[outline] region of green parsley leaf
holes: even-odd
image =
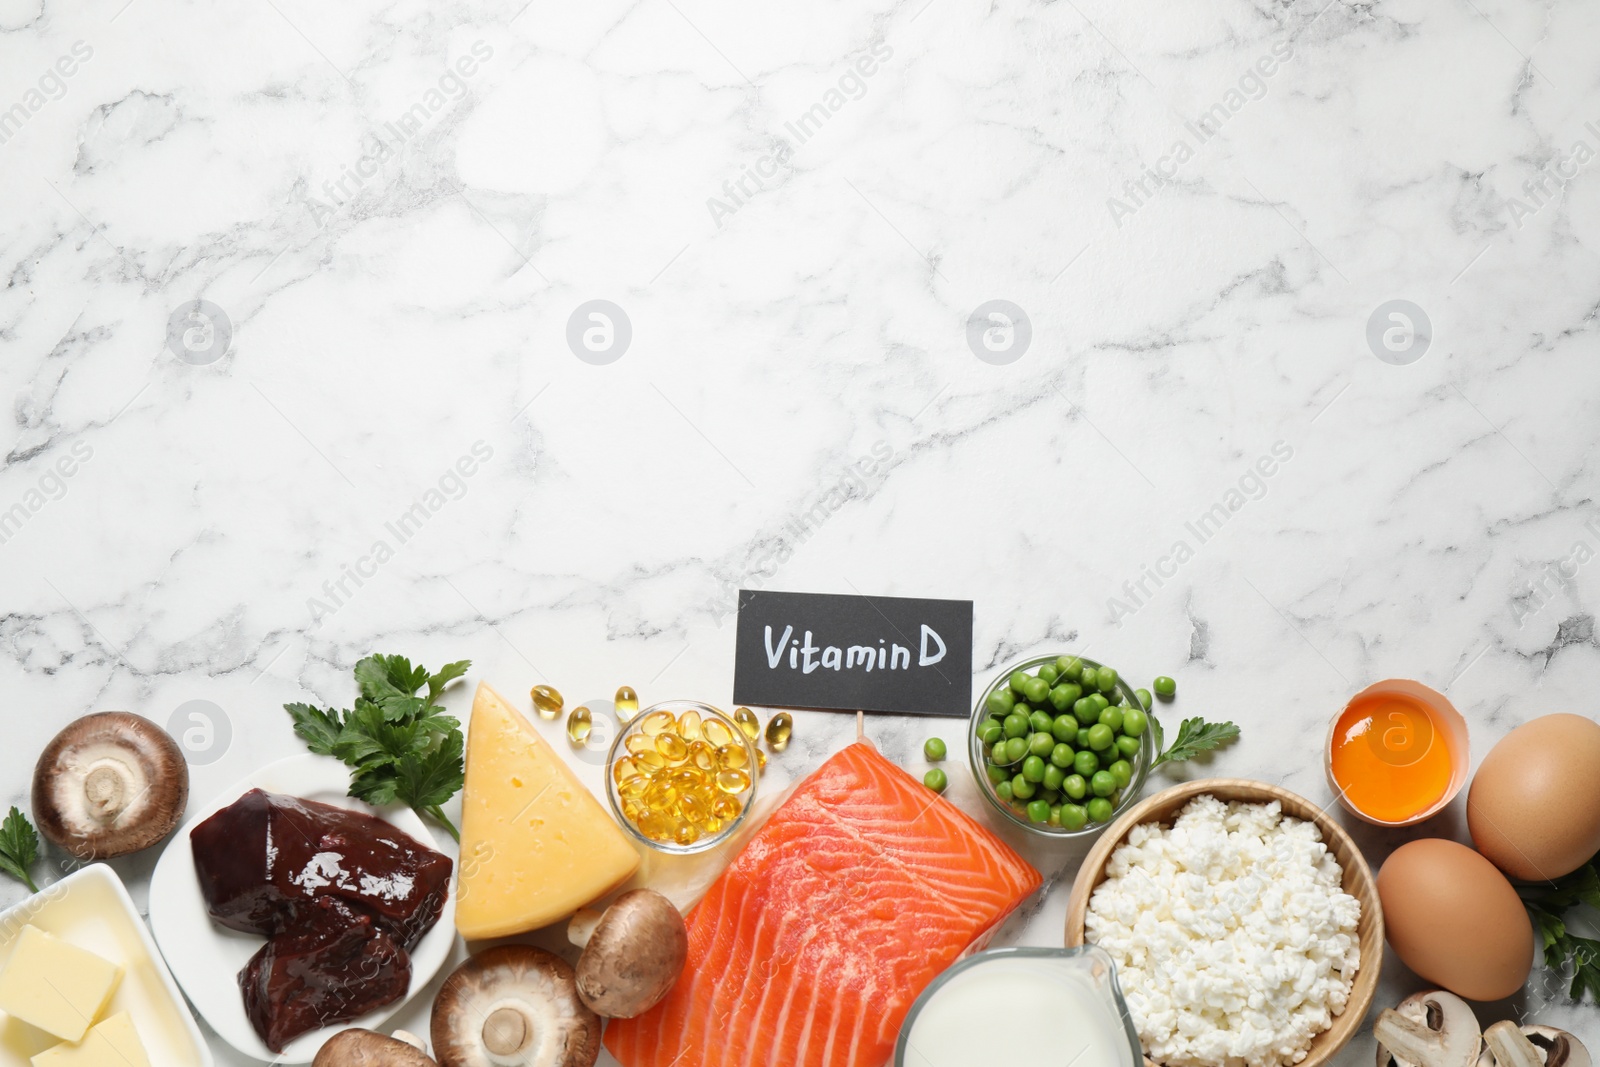
[[[39,891],[31,876],[31,868],[38,858],[39,840],[34,827],[17,807],[12,806],[0,829],[0,869],[24,883],[31,892],[35,893]]]
[[[1184,720],[1172,745],[1160,754],[1153,763],[1152,767],[1168,762],[1180,762],[1188,760],[1203,752],[1213,750],[1226,743],[1236,739],[1241,735],[1240,727],[1231,722],[1214,724],[1208,723],[1201,717]],[[1158,752],[1164,742],[1164,736],[1158,722],[1151,718],[1156,728],[1156,739]]]
[[[344,726],[340,712],[333,709],[323,710],[303,702],[283,705],[294,721],[294,730],[312,752],[321,755],[332,755]]]
[[[460,734],[452,734],[435,750],[424,755],[409,753],[401,758],[396,768],[400,795],[412,806],[419,809],[439,808],[458,792],[464,784],[464,740]]]
[[[430,705],[434,703],[439,695],[449,683],[465,675],[470,666],[470,659],[446,664],[439,672],[427,678],[428,692],[427,701]]]
[[[1546,967],[1557,975],[1571,974],[1570,999],[1581,1002],[1587,994],[1600,1004],[1600,941],[1571,933],[1566,921],[1568,911],[1581,906],[1600,908],[1600,855],[1589,863],[1568,875],[1551,883],[1519,887],[1519,893],[1523,898],[1541,939]]]

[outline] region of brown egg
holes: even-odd
[[[1548,881],[1571,873],[1600,852],[1600,722],[1574,714],[1552,714],[1533,720],[1513,730],[1493,748],[1477,772],[1469,794],[1467,810],[1470,833],[1479,851],[1511,878],[1526,881]]]
[[[1425,980],[1470,1000],[1489,1001],[1511,996],[1525,984],[1531,971],[1535,948],[1531,921],[1514,888],[1488,860],[1464,845],[1439,838],[1412,841],[1395,851],[1383,865],[1376,880],[1385,920],[1388,942],[1405,964]]]

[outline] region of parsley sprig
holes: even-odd
[[[1542,940],[1546,966],[1552,971],[1564,975],[1570,970],[1572,978],[1568,996],[1575,1001],[1582,1001],[1587,992],[1600,1004],[1600,941],[1572,933],[1567,926],[1568,912],[1582,904],[1600,911],[1600,855],[1571,874],[1553,882],[1519,888],[1519,893],[1533,918]]]
[[[0,870],[23,882],[32,893],[40,892],[33,880],[30,869],[38,858],[39,839],[33,826],[17,807],[12,806],[4,822],[0,824]]]
[[[1149,723],[1155,734],[1156,748],[1159,754],[1152,764],[1152,768],[1163,763],[1188,761],[1202,752],[1213,750],[1239,737],[1241,733],[1240,728],[1232,722],[1210,723],[1199,717],[1184,720],[1171,747],[1165,747],[1164,732],[1158,720],[1152,715]]]
[[[353,768],[349,795],[378,807],[399,801],[442,824],[458,843],[461,835],[442,808],[464,784],[464,740],[459,721],[435,703],[442,691],[470,668],[470,660],[448,663],[437,674],[400,656],[372,655],[355,664],[354,673],[361,694],[352,709],[344,711],[301,703],[283,705],[294,721],[294,730],[314,753],[333,756]]]

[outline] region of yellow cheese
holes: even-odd
[[[639,856],[617,825],[556,752],[538,736],[531,724],[487,684],[479,684],[468,729],[456,919],[458,931],[469,941],[500,937],[544,927],[563,918],[610,892],[630,877],[639,865]]]
[[[80,1042],[106,1006],[122,975],[121,967],[86,950],[60,940],[28,924],[22,930],[0,975],[0,1010],[67,1042]]]
[[[31,1058],[32,1067],[150,1067],[150,1062],[130,1016],[127,1012],[121,1012],[108,1018],[91,1029],[79,1044],[63,1043],[38,1054]]]

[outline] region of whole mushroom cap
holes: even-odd
[[[688,949],[687,927],[681,913],[664,895],[646,888],[623,893],[606,911],[587,938],[576,971],[577,990],[586,1004],[605,1018],[634,1018],[659,1003],[673,987],[686,964]]]
[[[188,767],[178,743],[151,721],[123,711],[87,715],[66,726],[47,746],[36,764],[32,784],[32,811],[41,835],[79,859],[106,859],[134,853],[158,843],[175,829],[187,805],[189,786]]]
[[[341,1032],[328,1041],[318,1052],[311,1067],[437,1067],[435,1061],[411,1044],[366,1029],[352,1028]]]
[[[484,951],[463,963],[445,982],[433,1006],[430,1036],[440,1067],[593,1067],[600,1053],[601,1020],[578,996],[572,967],[552,953],[527,945],[504,945]]]

